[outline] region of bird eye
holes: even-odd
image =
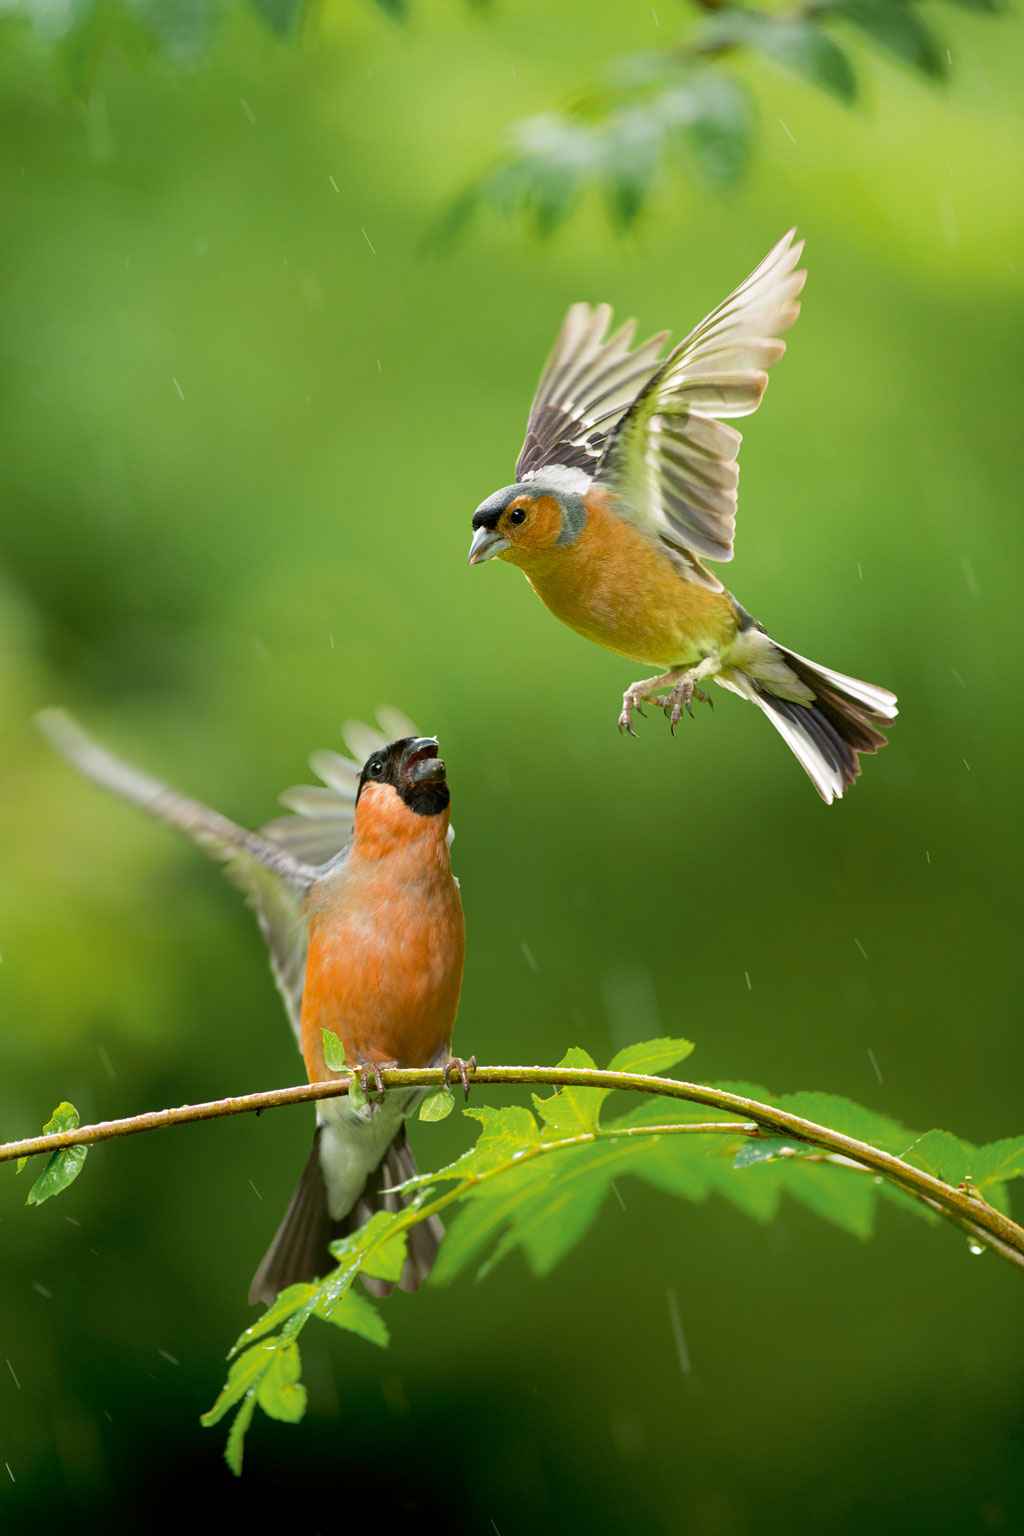
[[[526,515],[525,508],[519,507],[511,511],[509,520],[514,525],[520,525],[525,521]]]
[[[383,761],[379,758],[373,758],[367,765],[367,772],[370,777],[379,777],[383,771],[384,766]]]

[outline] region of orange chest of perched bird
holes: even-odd
[[[331,1077],[324,1064],[321,1030],[336,1032],[351,1063],[426,1066],[443,1059],[457,1013],[465,944],[464,922],[458,888],[451,871],[447,842],[449,813],[419,814],[388,786],[366,784],[356,807],[353,843],[344,866],[312,887],[305,905],[309,936],[301,1019],[301,1046],[310,1081]]]
[[[559,542],[563,527],[562,510],[554,496],[538,496],[526,539],[505,549],[498,557],[521,568],[539,597],[555,615],[582,636],[635,661],[658,666],[690,665],[733,640],[740,620],[730,594],[688,581],[661,543],[637,523],[616,514],[609,492],[593,486],[583,498],[587,518],[573,543]]]

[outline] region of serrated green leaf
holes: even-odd
[[[749,1217],[763,1224],[768,1222],[776,1216],[781,1199],[780,1174],[783,1164],[779,1161],[757,1164],[738,1172],[732,1168],[731,1160],[720,1153],[706,1157],[711,1189]]]
[[[297,30],[306,7],[305,0],[251,0],[252,5],[261,18],[278,37],[289,37]],[[376,1],[381,5],[381,0]]]
[[[776,1165],[781,1189],[822,1217],[862,1240],[868,1240],[872,1236],[876,1189],[872,1179],[857,1170],[797,1158],[784,1160]]]
[[[367,1102],[366,1094],[362,1087],[358,1073],[353,1072],[350,1078],[348,1092],[348,1098],[349,1104],[353,1110],[359,1110],[365,1107]]]
[[[693,1043],[681,1038],[662,1037],[624,1047],[615,1054],[609,1063],[607,1070],[644,1075],[661,1075],[668,1068],[686,1059],[694,1048]]]
[[[532,1270],[537,1277],[545,1275],[578,1243],[593,1223],[615,1177],[632,1170],[633,1164],[640,1161],[644,1150],[639,1140],[624,1138],[620,1141],[605,1140],[569,1150],[556,1158],[556,1176],[548,1191],[519,1210],[513,1226],[499,1245],[491,1262],[481,1270],[481,1277],[512,1247],[522,1245]]]
[[[442,1244],[430,1278],[433,1284],[444,1285],[450,1282],[501,1230],[517,1209],[551,1181],[555,1175],[554,1158],[548,1157],[496,1175],[468,1195],[451,1225]]]
[[[64,1190],[76,1179],[84,1164],[89,1148],[83,1144],[54,1151],[48,1155],[41,1171],[34,1182],[26,1198],[26,1205],[38,1205]],[[63,1100],[55,1109],[50,1119],[43,1128],[41,1134],[46,1135],[77,1129],[80,1124],[78,1112],[72,1104]],[[17,1167],[19,1173],[30,1159],[20,1157]]]
[[[1013,1178],[1024,1176],[1024,1136],[1012,1138],[1007,1138],[979,1147],[971,1153],[969,1170],[972,1181],[979,1190],[985,1190],[991,1185]]]
[[[241,1476],[243,1461],[244,1439],[253,1417],[256,1406],[256,1392],[252,1392],[243,1399],[230,1427],[225,1446],[224,1456],[227,1464],[236,1477]]]
[[[271,1417],[281,1421],[295,1423],[303,1418],[307,1402],[307,1392],[301,1381],[301,1359],[298,1346],[294,1341],[282,1342],[273,1352],[267,1368],[256,1386],[256,1397],[260,1407]]]
[[[328,1310],[317,1307],[315,1315],[333,1324],[356,1334],[380,1347],[388,1347],[390,1336],[386,1323],[370,1300],[355,1290],[350,1289]]]
[[[517,1158],[540,1145],[540,1129],[532,1114],[524,1108],[517,1106],[496,1109],[488,1106],[465,1107],[463,1114],[468,1118],[478,1120],[483,1128],[466,1169],[467,1173],[481,1173]]]
[[[637,1139],[638,1154],[632,1163],[629,1171],[663,1192],[696,1202],[705,1200],[712,1186],[712,1177],[709,1171],[706,1142],[702,1138],[686,1136],[672,1136]]]
[[[200,1422],[208,1427],[217,1423],[232,1406],[255,1388],[266,1371],[279,1343],[279,1335],[265,1340],[236,1358],[230,1366],[226,1382],[212,1408],[201,1416]]]
[[[946,1131],[934,1129],[914,1141],[902,1155],[905,1161],[954,1187],[963,1182],[970,1172],[971,1157],[975,1150],[972,1145]]]
[[[328,1070],[335,1072],[344,1072],[349,1070],[343,1045],[336,1032],[326,1029],[321,1030],[324,1061]]]
[[[794,13],[768,13],[729,7],[717,11],[702,35],[703,46],[712,50],[730,44],[746,47],[758,52],[846,103],[852,102],[856,95],[856,78],[846,53],[822,27],[820,21]]]
[[[426,1122],[435,1122],[440,1121],[448,1117],[454,1107],[454,1096],[448,1088],[440,1088],[426,1095],[419,1108],[419,1120]]]
[[[598,1127],[599,1107],[609,1090],[585,1087],[565,1086],[557,1089],[548,1099],[532,1094],[534,1106],[546,1130],[558,1137],[569,1137],[595,1131]],[[558,1064],[558,1068],[577,1070],[592,1070],[596,1066],[593,1059],[583,1048],[571,1047]]]
[[[241,1334],[228,1353],[229,1361],[240,1352],[277,1327],[312,1298],[317,1288],[314,1284],[298,1283],[287,1288],[279,1294],[275,1301],[258,1320]]]
[[[775,1160],[785,1156],[806,1156],[814,1153],[815,1149],[811,1144],[782,1137],[750,1137],[736,1154],[733,1160],[733,1167],[737,1170],[759,1163]]]
[[[362,1265],[362,1272],[371,1277],[396,1283],[400,1280],[405,1262],[407,1249],[407,1233],[403,1230],[387,1239],[366,1256]]]
[[[942,79],[948,72],[945,52],[915,6],[904,0],[828,0],[827,8],[829,12],[847,21],[893,56],[932,79]]]

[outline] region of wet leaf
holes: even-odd
[[[89,1148],[83,1144],[57,1150],[49,1154],[26,1199],[27,1205],[38,1205],[64,1190],[76,1179],[84,1164]],[[78,1113],[73,1105],[65,1101],[58,1105],[50,1119],[43,1128],[41,1134],[46,1135],[77,1129],[80,1124]],[[17,1166],[19,1173],[30,1159],[20,1157]]]
[[[440,1121],[448,1117],[454,1107],[454,1096],[450,1090],[442,1087],[426,1095],[420,1105],[418,1118],[422,1121],[429,1122],[435,1122]]]
[[[680,1038],[661,1037],[625,1047],[617,1052],[608,1064],[608,1070],[612,1071],[645,1075],[660,1075],[689,1056],[695,1047],[690,1041]]]
[[[902,1155],[905,1161],[954,1187],[961,1183],[970,1172],[971,1158],[975,1148],[948,1132],[936,1129],[930,1131],[913,1142]]]
[[[546,1099],[532,1094],[534,1106],[547,1132],[553,1133],[557,1137],[568,1137],[594,1132],[598,1126],[600,1104],[607,1095],[609,1090],[598,1088],[567,1086],[558,1089]],[[595,1060],[584,1050],[574,1046],[568,1050],[557,1066],[572,1070],[591,1070],[595,1068]]]
[[[218,1422],[230,1408],[254,1388],[268,1369],[280,1338],[276,1336],[268,1339],[237,1357],[230,1366],[226,1382],[212,1408],[201,1416],[200,1422],[208,1427]]]
[[[256,1386],[256,1397],[260,1407],[269,1416],[285,1422],[297,1422],[304,1416],[307,1400],[306,1388],[301,1383],[301,1359],[298,1346],[294,1341],[282,1341],[273,1351],[267,1368]]]
[[[390,1338],[387,1326],[377,1309],[369,1299],[354,1289],[349,1289],[329,1310],[317,1308],[316,1315],[333,1324],[354,1333],[383,1348],[388,1346]]]
[[[734,1169],[738,1170],[755,1164],[774,1160],[787,1156],[805,1156],[814,1153],[815,1149],[812,1144],[782,1137],[750,1137],[735,1155],[733,1162]]]
[[[344,1048],[337,1034],[329,1029],[321,1029],[325,1065],[331,1072],[344,1072],[349,1070],[345,1055]]]

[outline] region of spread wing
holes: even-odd
[[[262,835],[295,857],[315,866],[327,864],[345,847],[351,835],[358,784],[364,763],[376,751],[395,740],[420,734],[412,723],[398,710],[383,706],[377,710],[378,727],[351,720],[342,725],[342,735],[351,757],[325,748],[315,751],[310,758],[310,766],[324,784],[313,786],[296,786],[284,791],[278,799],[295,814],[277,818],[259,829]]]
[[[316,875],[315,869],[276,844],[241,827],[205,805],[174,790],[115,756],[85,732],[70,715],[59,709],[47,709],[36,716],[38,726],[53,746],[84,776],[182,832],[212,858],[224,864],[227,876],[244,892],[256,915],[269,949],[273,973],[294,1030],[298,1034],[308,937],[301,904]]]
[[[636,322],[630,321],[607,340],[603,340],[613,313],[607,304],[576,303],[569,308],[532,403],[524,445],[517,461],[515,474],[517,483],[535,471],[555,464],[594,472],[613,427],[656,372],[659,354],[668,335],[667,331],[630,350]]]
[[[673,550],[720,562],[732,559],[737,496],[739,432],[723,420],[752,414],[759,404],[768,383],[766,369],[786,351],[779,335],[796,321],[806,271],[796,269],[803,247],[792,228],[743,283],[699,324],[663,361],[619,420],[601,458],[596,477],[623,498],[629,508]]]

